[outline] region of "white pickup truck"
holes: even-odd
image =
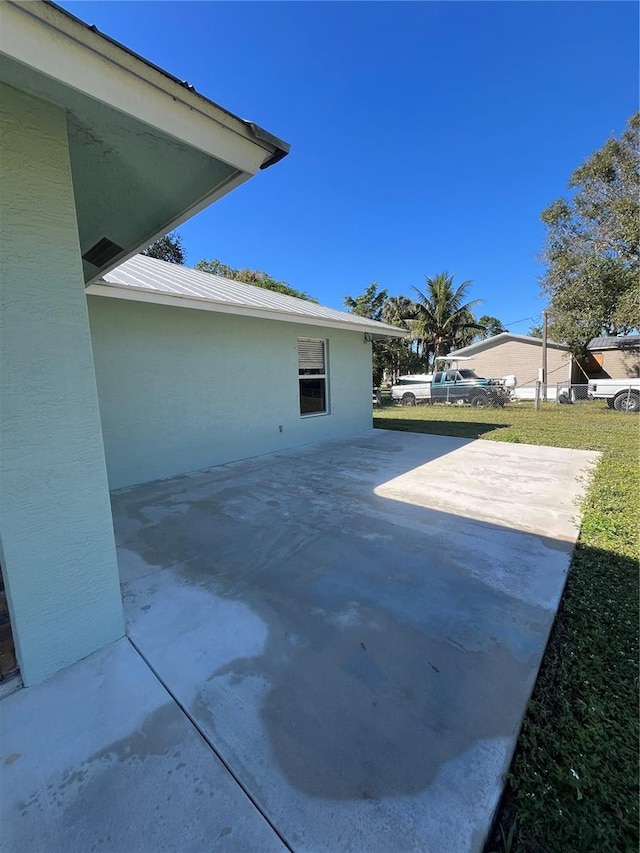
[[[481,408],[492,406],[497,408],[505,405],[510,400],[510,389],[505,380],[489,379],[477,376],[472,369],[450,369],[448,370],[438,370],[433,374],[401,376],[391,390],[393,400],[405,406],[414,406],[419,402],[452,404],[461,405],[465,404]]]
[[[610,408],[626,412],[640,412],[640,378],[635,379],[608,379],[590,380],[588,384],[588,398],[593,399],[605,399]]]
[[[393,385],[391,391],[392,400],[403,405],[415,405],[422,402],[431,401],[431,385],[433,378],[433,374],[416,374],[398,377],[396,384]]]

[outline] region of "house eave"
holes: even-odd
[[[159,305],[263,319],[342,330],[361,333],[371,340],[406,337],[407,332],[391,327],[371,324],[343,322],[333,319],[316,317],[273,309],[236,305],[213,300],[178,294],[165,294],[143,288],[136,288],[129,285],[121,286],[101,281],[90,285],[86,290],[87,295],[118,299]]]
[[[234,145],[244,144],[240,157],[244,162],[234,164],[248,171],[255,171],[266,164],[276,162],[289,152],[290,145],[251,122],[240,118],[197,92],[194,87],[147,60],[49,0],[38,2],[5,0],[2,4],[2,52],[43,75],[57,80],[75,90],[135,117],[160,130],[174,133],[179,138],[202,146],[201,150],[220,157],[221,149],[213,147],[194,126],[199,116],[235,135]],[[228,162],[237,161],[239,152],[234,149]],[[160,97],[166,102],[163,110],[157,102]],[[182,124],[191,112],[192,121]],[[43,41],[42,32],[49,37]]]
[[[64,110],[85,282],[92,283],[100,277],[288,153],[290,146],[254,123],[239,118],[198,93],[192,88],[52,3],[6,0],[0,3],[0,82]]]

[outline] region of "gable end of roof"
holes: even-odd
[[[542,347],[542,338],[525,335],[519,335],[507,332],[504,332],[494,336],[453,351],[448,354],[452,357],[471,355],[494,347],[509,342],[518,342]],[[569,351],[568,345],[549,340],[547,340],[547,346],[555,349],[559,349]]]

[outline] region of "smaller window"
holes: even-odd
[[[300,412],[301,416],[328,413],[327,399],[326,342],[320,339],[310,339],[302,338],[297,341]]]

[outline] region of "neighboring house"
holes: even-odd
[[[589,352],[587,358],[579,361],[584,373],[580,372],[586,382],[585,372],[589,379],[620,378],[635,378],[640,376],[640,335],[631,335],[627,336],[605,336],[592,339],[589,343],[587,348]],[[577,381],[581,381],[578,377]]]
[[[351,314],[254,286],[140,255],[124,263],[87,289],[90,324],[109,483],[112,489],[320,440],[342,437],[371,427],[371,338],[404,336],[403,331]]]
[[[516,375],[516,395],[523,399],[533,398],[535,393],[535,384],[538,379],[542,365],[542,338],[514,334],[505,332],[449,353],[451,357],[471,357],[472,361],[464,364],[475,371],[477,375],[489,378],[500,378],[510,375]],[[573,368],[571,355],[567,345],[548,341],[547,346],[547,373],[548,397],[553,400],[557,383],[571,381]]]
[[[128,480],[122,465],[137,456],[135,479],[233,457],[251,450],[251,435],[243,433],[245,417],[253,418],[258,453],[272,445],[259,436],[258,425],[293,443],[322,437],[322,430],[306,420],[296,428],[285,405],[294,398],[283,390],[278,413],[265,402],[273,392],[275,365],[289,390],[296,353],[277,361],[286,338],[276,330],[291,327],[294,339],[313,338],[300,351],[301,388],[306,413],[318,412],[328,399],[327,433],[339,434],[361,427],[360,394],[369,402],[370,374],[363,368],[371,350],[363,334],[302,318],[295,325],[89,296],[98,371],[97,387],[85,289],[154,240],[287,154],[288,146],[260,128],[225,111],[184,84],[51,3],[0,2],[0,125],[3,129],[0,168],[0,367],[0,561],[17,655],[24,683],[33,684],[124,635],[124,627],[104,450],[114,482]],[[203,388],[204,374],[226,377],[225,392],[178,423],[173,407],[188,398],[183,385]],[[357,340],[360,351],[347,389],[331,363],[335,353],[340,367]],[[131,356],[119,356],[117,378],[104,361],[117,339]],[[227,325],[238,333],[216,349],[209,341]],[[155,329],[157,365],[153,372],[146,324]],[[242,434],[235,443],[215,432],[221,423]],[[260,398],[255,400],[255,372],[268,367]],[[247,386],[258,413],[248,413],[242,386]],[[162,431],[165,419],[184,431],[179,436]],[[252,345],[259,356],[249,365],[243,352]],[[277,357],[269,366],[260,363],[266,349]],[[179,444],[201,442],[192,455]],[[118,446],[119,441],[135,443],[135,452]],[[224,447],[207,456],[205,433],[211,447]],[[147,448],[140,447],[141,430],[146,430]],[[137,353],[145,372],[135,373]],[[106,424],[103,436],[98,390]],[[131,336],[111,326],[121,322]],[[274,334],[270,346],[258,337]],[[133,424],[132,408],[142,420]],[[134,399],[143,387],[147,397]]]

